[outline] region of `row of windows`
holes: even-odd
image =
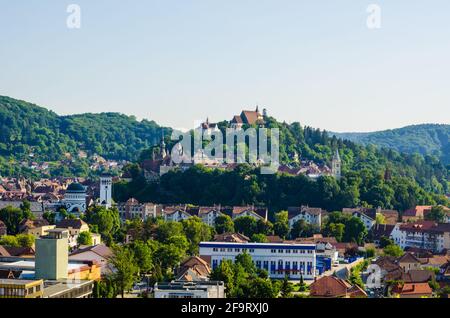
[[[12,296],[16,296],[20,297],[21,296],[23,297],[27,295],[30,295],[41,290],[41,285],[36,285],[38,286],[28,288],[28,289],[13,287],[1,287],[0,290],[0,296],[7,296],[5,297]]]
[[[274,253],[282,254],[284,253],[289,254],[293,253],[294,254],[312,254],[314,250],[308,250],[288,249],[281,249],[275,250],[277,249],[271,249],[271,253],[276,254]],[[240,248],[213,248],[213,252],[238,252],[236,253],[245,252],[254,253],[255,251],[254,249],[250,249],[244,248],[240,249]]]
[[[290,273],[295,275],[298,274],[306,274],[311,275],[314,270],[313,266],[313,262],[309,261],[305,262],[292,261],[294,262],[287,261],[283,262],[283,260],[278,260],[278,262],[274,261],[270,261],[270,268],[269,265],[269,261],[262,261],[258,260],[253,262],[258,269],[263,269],[267,270],[271,274],[275,274]],[[214,269],[220,265],[221,261],[217,260],[212,260],[212,268]]]

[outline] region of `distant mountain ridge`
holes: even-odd
[[[408,126],[401,128],[389,130],[365,133],[338,133],[330,132],[330,135],[334,135],[339,138],[345,139],[366,145],[371,144],[381,147],[394,149],[400,152],[409,153],[419,153],[423,155],[433,155],[439,158],[445,164],[450,164],[450,125],[446,124],[421,124]]]

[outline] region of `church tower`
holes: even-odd
[[[112,204],[112,177],[107,175],[104,175],[100,177],[100,203],[101,205],[106,207],[107,208],[111,208]]]
[[[340,179],[341,175],[341,161],[338,148],[332,158],[332,174],[336,179]]]
[[[164,159],[165,158],[167,154],[166,149],[166,145],[164,139],[164,131],[162,131],[162,135],[160,145],[160,155],[161,159]]]

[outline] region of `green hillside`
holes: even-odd
[[[161,138],[161,128],[155,122],[146,120],[138,121],[134,117],[116,113],[88,114],[65,116],[59,116],[55,113],[39,106],[7,97],[0,96],[0,174],[5,175],[15,175],[21,173],[27,173],[26,168],[22,168],[17,164],[23,161],[50,162],[62,160],[67,153],[76,156],[79,150],[83,150],[89,155],[97,154],[108,159],[121,160],[135,160],[142,149],[151,146]]]
[[[427,124],[415,125],[397,129],[368,133],[334,133],[337,137],[346,139],[363,144],[372,144],[377,146],[395,149],[400,152],[413,153],[419,153],[423,155],[433,155],[439,157],[443,163],[450,164],[450,125]]]

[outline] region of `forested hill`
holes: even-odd
[[[439,157],[444,164],[450,164],[450,125],[427,124],[415,125],[397,129],[368,133],[334,133],[337,137],[364,144],[371,144],[382,147],[394,149],[401,152],[410,153],[419,153],[423,155],[433,155]]]
[[[143,148],[151,146],[161,138],[161,128],[155,122],[146,120],[137,121],[135,117],[116,113],[86,114],[66,116],[59,116],[55,113],[39,106],[0,95],[0,165],[2,174],[6,175],[12,169],[5,170],[6,165],[14,164],[24,160],[45,161],[57,161],[62,159],[67,152],[75,156],[81,149],[89,155],[95,153],[108,159],[125,160],[135,160]]]

